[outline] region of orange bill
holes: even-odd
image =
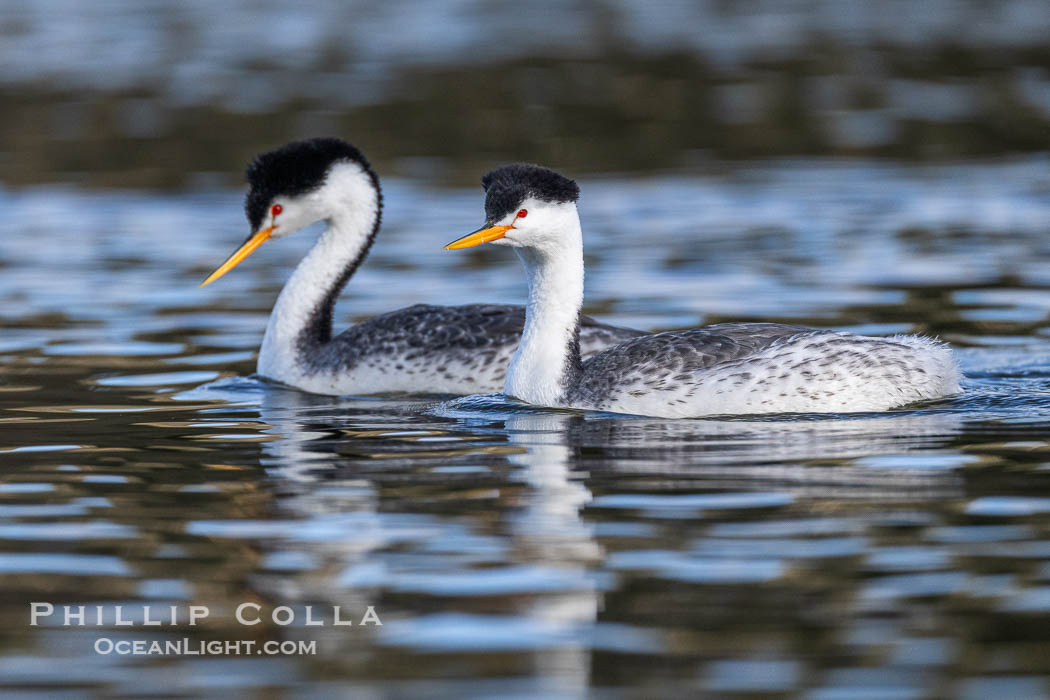
[[[205,286],[222,276],[235,267],[270,237],[273,228],[272,226],[258,232],[252,236],[219,267],[206,279],[199,286],[201,287]]]
[[[484,227],[450,243],[443,248],[446,250],[454,250],[472,247],[499,239],[504,237],[507,231],[514,227],[506,225],[497,225]]]

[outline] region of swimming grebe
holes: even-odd
[[[545,167],[515,163],[495,170],[484,176],[486,226],[448,245],[446,249],[468,248],[486,242],[513,247],[525,268],[528,284],[525,329],[509,368],[504,389],[507,396],[540,406],[592,409],[660,417],[687,417],[726,414],[880,411],[924,400],[941,398],[959,392],[960,374],[950,349],[938,341],[910,335],[881,338],[774,323],[728,323],[634,337],[585,359],[581,352],[581,318],[584,272],[581,226],[576,205],[579,189],[575,182]]]

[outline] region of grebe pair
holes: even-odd
[[[324,394],[427,393],[462,394],[502,391],[508,362],[519,342],[526,314],[522,307],[488,304],[453,306],[416,305],[374,317],[332,337],[332,314],[337,297],[370,250],[380,227],[382,196],[378,177],[359,150],[338,138],[320,138],[291,143],[256,157],[245,170],[249,188],[244,206],[252,233],[242,246],[200,285],[207,285],[228,272],[267,240],[284,237],[323,219],[328,226],[285,284],[271,313],[257,361],[257,374],[309,392]],[[580,331],[581,353],[588,354],[644,333],[605,325],[583,316]]]
[[[958,393],[959,373],[951,352],[940,342],[914,336],[880,338],[771,323],[732,323],[654,334],[600,324],[580,313],[583,297],[582,231],[576,205],[580,188],[571,180],[540,166],[517,164],[496,169],[484,177],[486,226],[446,246],[452,250],[487,243],[512,246],[525,267],[529,291],[527,306],[470,305],[450,307],[419,305],[377,316],[332,337],[332,310],[337,296],[366,255],[378,231],[382,199],[377,176],[357,149],[338,139],[315,139],[290,144],[257,157],[248,168],[246,210],[253,234],[202,286],[225,274],[266,240],[285,236],[321,219],[329,224],[283,288],[269,320],[258,361],[258,374],[308,391],[325,394],[502,392],[511,397],[539,406],[594,409],[662,417],[789,412],[878,411]]]

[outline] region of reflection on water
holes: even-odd
[[[954,342],[969,379],[957,399],[883,414],[676,421],[529,408],[497,397],[317,397],[251,378],[269,303],[310,235],[275,243],[212,289],[195,286],[242,232],[238,193],[181,197],[107,196],[52,190],[2,193],[0,391],[0,687],[50,696],[62,691],[134,696],[147,686],[175,694],[578,696],[629,689],[640,696],[798,693],[807,697],[1031,697],[1047,693],[1050,592],[1050,429],[1047,206],[1036,185],[1038,162],[930,170],[855,165],[777,164],[714,178],[584,183],[589,263],[587,311],[614,322],[654,329],[721,320],[767,318],[876,332],[930,331]],[[349,290],[339,322],[416,302],[421,288],[433,301],[518,300],[524,292],[516,262],[497,251],[443,257],[439,245],[476,219],[476,191],[438,193],[420,184],[393,181],[388,189],[389,227]],[[94,653],[99,639],[317,641],[316,655],[153,657]],[[29,602],[104,608],[100,626],[63,626],[59,617],[29,627]],[[112,610],[119,603],[124,619],[141,622],[176,605],[178,626],[119,626]],[[238,625],[233,612],[244,602],[258,604],[259,625]],[[209,618],[188,626],[188,605],[208,605]],[[281,626],[271,616],[280,605],[290,607],[297,621]],[[359,625],[371,607],[383,626]],[[428,231],[418,230],[418,207],[428,210]]]

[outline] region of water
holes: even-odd
[[[202,291],[195,286],[245,235],[239,192],[207,190],[183,195],[125,194],[47,187],[0,191],[0,645],[0,688],[4,694],[49,697],[149,695],[279,697],[375,696],[628,697],[793,693],[803,697],[1030,697],[1049,693],[1050,543],[1050,206],[1044,160],[919,167],[862,162],[777,162],[695,175],[585,179],[581,204],[588,256],[587,311],[608,322],[658,330],[726,320],[779,320],[877,334],[922,331],[951,341],[968,375],[963,396],[885,414],[675,421],[528,408],[494,397],[318,397],[270,385],[251,377],[266,314],[290,267],[311,243],[309,232],[264,246],[236,271]],[[521,301],[524,284],[516,259],[500,248],[444,253],[440,246],[481,221],[480,190],[446,190],[425,181],[388,181],[386,228],[336,313],[338,325],[416,302]],[[95,653],[99,640],[316,641],[316,654],[156,656]],[[62,625],[62,605],[86,605],[88,625]],[[51,601],[57,615],[29,626],[30,602]],[[239,625],[233,611],[251,602],[257,625]],[[189,626],[190,605],[208,606],[209,617]],[[292,625],[272,621],[279,606],[291,607]],[[141,624],[168,617],[174,604],[178,626]],[[383,624],[360,626],[370,605]],[[306,626],[306,605],[325,625]],[[336,627],[333,607],[355,625]]]

